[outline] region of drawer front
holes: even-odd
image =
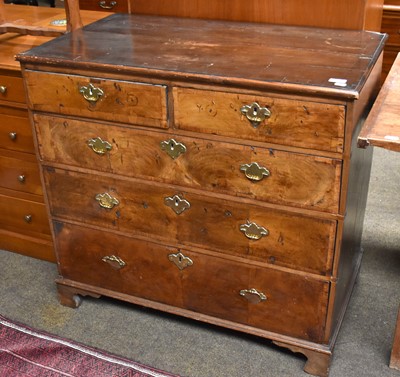
[[[179,129],[259,141],[326,151],[343,152],[343,145],[345,114],[344,106],[294,100],[219,92],[177,88],[173,88],[174,101],[175,125]],[[248,112],[250,116],[255,109],[253,103],[257,103],[262,109],[267,108],[270,114],[255,127],[240,110],[245,106],[249,106]]]
[[[164,182],[263,201],[267,202],[335,213],[338,209],[340,189],[341,161],[339,160],[297,153],[232,144],[200,139],[194,139],[166,134],[100,124],[35,115],[35,126],[38,137],[40,154],[43,160],[119,174]],[[174,159],[171,153],[179,148],[186,151]],[[175,140],[179,145],[171,145]],[[100,149],[102,154],[96,153]]]
[[[0,186],[10,189],[38,195],[43,195],[41,184],[39,171],[37,162],[35,161],[27,160],[4,156],[0,154]]]
[[[90,78],[78,76],[26,71],[25,76],[29,95],[28,99],[30,108],[37,111],[50,112],[83,117],[102,119],[132,124],[163,128],[167,128],[166,91],[166,86],[154,85],[123,81]]]
[[[47,167],[44,172],[52,215],[61,218],[81,221],[108,229],[118,230],[130,234],[143,235],[162,242],[194,246],[265,262],[326,275],[330,271],[336,230],[336,222],[253,206],[242,203],[182,192],[171,186],[162,187],[149,183],[125,181],[81,173],[67,172]],[[108,195],[113,198],[108,202],[103,198]],[[109,209],[100,206],[101,199],[104,203]]]
[[[55,222],[55,228],[58,254],[63,277],[84,283],[173,305],[209,315],[308,340],[322,341],[327,308],[329,283],[271,269],[254,267],[228,260],[172,248],[96,230]],[[256,289],[260,295],[253,293],[252,289]],[[261,303],[256,299],[261,298]]]
[[[5,149],[23,152],[34,153],[34,149],[32,133],[31,128],[27,115],[24,117],[11,115],[0,113],[0,148],[5,148]]]
[[[38,233],[50,235],[49,225],[45,205],[41,203],[33,202],[3,195],[0,195],[0,208],[2,209],[0,212],[0,228],[29,235],[33,233]]]
[[[105,11],[112,12],[120,12],[129,13],[128,4],[127,0],[79,0],[79,8],[82,10]]]
[[[23,82],[22,78],[18,77],[4,75],[0,75],[0,100],[8,101],[13,102],[25,103],[26,102],[24,89]]]

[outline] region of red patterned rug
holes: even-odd
[[[7,377],[180,377],[159,370],[108,354],[102,351],[48,334],[34,330],[24,325],[15,323],[5,318],[0,315],[0,377]]]

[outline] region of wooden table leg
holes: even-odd
[[[392,350],[390,362],[389,367],[395,369],[400,370],[400,307],[399,305],[399,310],[397,318],[396,327],[394,337]]]

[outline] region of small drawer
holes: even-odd
[[[1,113],[0,114],[0,148],[21,152],[34,153],[34,148],[31,127],[29,120],[27,116],[17,116]]]
[[[338,211],[339,196],[340,192],[341,160],[263,148],[176,136],[167,134],[66,119],[35,115],[34,120],[41,158],[48,162],[54,162],[123,175],[143,178],[237,196],[273,203],[334,213]],[[180,147],[182,154],[174,154]]]
[[[26,101],[24,89],[23,82],[22,78],[12,76],[0,75],[0,100],[8,101],[12,102],[25,103]]]
[[[111,230],[116,230],[129,234],[135,234],[175,245],[179,244],[194,246],[261,262],[278,265],[323,275],[327,275],[331,270],[336,231],[336,221],[322,219],[250,205],[239,202],[183,192],[171,186],[160,186],[149,183],[113,179],[96,175],[45,168],[44,174],[52,216],[68,220],[84,219],[85,223]]]
[[[128,0],[79,0],[79,8],[82,10],[103,11],[114,12],[118,12],[129,13],[128,4]]]
[[[304,101],[299,101],[280,98],[256,96],[240,94],[180,88],[173,88],[175,127],[185,130],[251,140],[333,152],[343,152],[343,147],[345,112],[344,106]],[[251,122],[241,110],[248,105],[247,112],[249,116],[253,113],[265,119],[256,124]]]
[[[167,128],[167,111],[166,86],[152,85],[142,83],[83,77],[79,76],[47,73],[32,71],[25,71],[25,77],[28,89],[29,107],[36,111],[50,112],[81,117],[94,118],[139,125],[162,128]]]
[[[307,340],[319,341],[323,340],[327,309],[329,283],[296,274],[287,273],[267,268],[259,268],[221,258],[213,257],[180,249],[173,248],[97,230],[93,230],[60,222],[54,222],[56,237],[56,246],[63,278],[148,299],[216,317]]]
[[[0,208],[2,209],[0,212],[0,228],[24,234],[31,235],[37,233],[50,235],[49,224],[46,209],[44,204],[6,196],[4,195],[0,195]]]
[[[38,165],[33,155],[20,155],[25,159],[19,158],[11,157],[0,154],[0,186],[13,190],[39,195],[43,195]]]

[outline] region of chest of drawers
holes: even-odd
[[[261,336],[307,356],[306,372],[321,376],[327,375],[333,348],[361,259],[360,243],[371,159],[370,151],[356,149],[357,134],[379,88],[384,35],[374,33],[116,14],[17,57],[21,61],[36,146],[59,265],[58,293],[62,304],[77,307],[82,295],[107,296]]]

